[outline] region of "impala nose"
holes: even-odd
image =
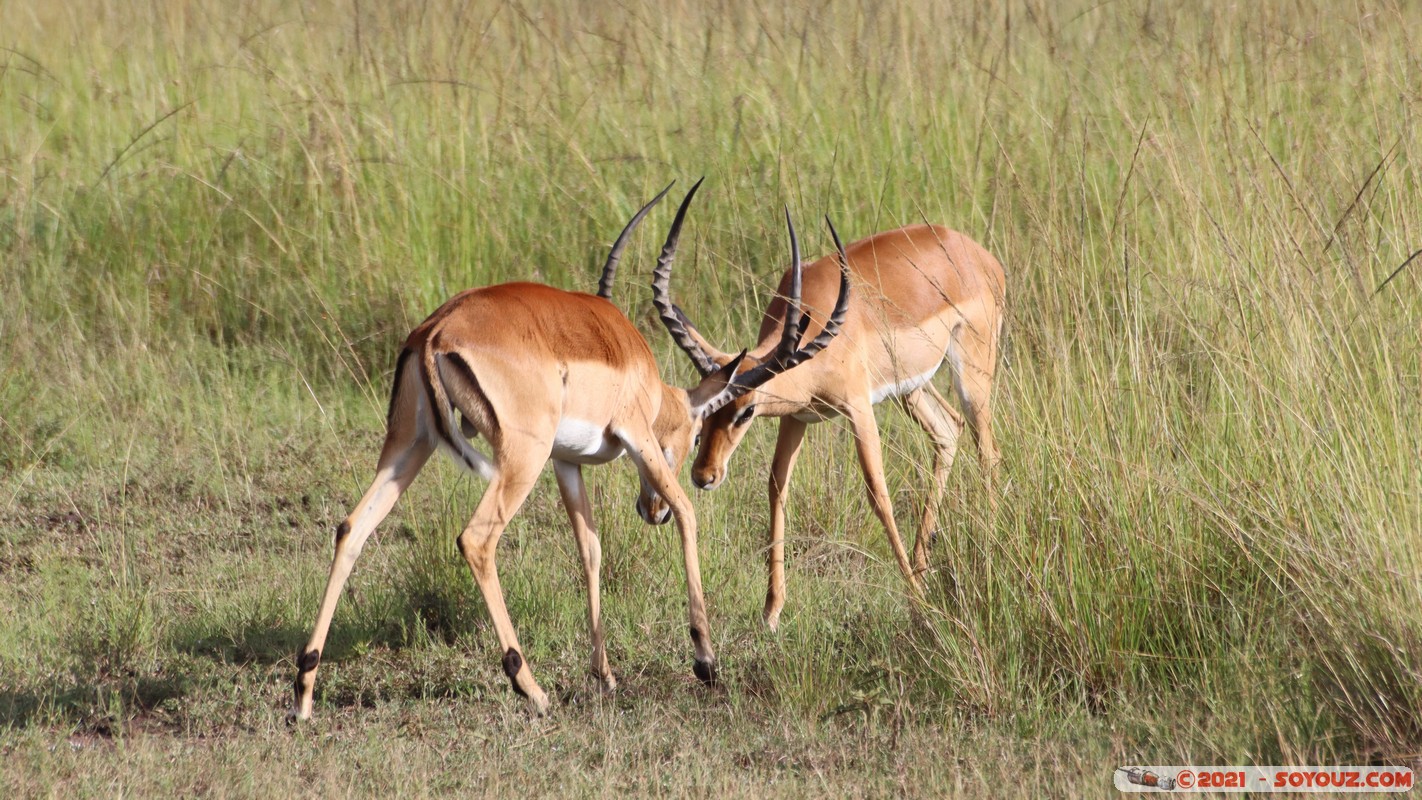
[[[720,476],[713,473],[693,473],[692,479],[695,486],[700,489],[705,490],[710,490],[716,488],[720,481]]]
[[[655,503],[655,514],[651,509],[646,499],[639,497],[636,503],[637,514],[649,525],[662,525],[669,521],[672,516],[671,508],[664,501]]]

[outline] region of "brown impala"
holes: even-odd
[[[785,601],[784,556],[785,494],[807,425],[840,414],[849,419],[872,507],[885,529],[899,567],[917,594],[922,591],[919,575],[927,568],[927,545],[936,521],[936,510],[964,425],[973,433],[989,487],[998,457],[991,430],[991,390],[1004,306],[1005,278],[1000,262],[969,237],[943,227],[921,224],[880,233],[852,244],[846,252],[854,289],[845,309],[836,288],[842,273],[830,256],[798,269],[798,253],[764,314],[757,345],[742,358],[718,350],[706,341],[669,297],[670,262],[659,264],[653,280],[654,302],[666,327],[703,376],[740,362],[729,393],[723,394],[703,423],[692,479],[700,489],[714,489],[724,480],[729,459],[754,418],[766,415],[781,418],[770,476],[769,584],[763,614],[766,624],[774,630]],[[931,439],[935,449],[934,473],[910,563],[898,532],[883,471],[879,432],[872,406],[890,398],[897,400]],[[838,337],[804,367],[784,355],[807,330],[821,335],[838,330]],[[930,383],[945,360],[967,415],[966,421]]]
[[[456,541],[483,595],[499,638],[503,668],[515,689],[540,713],[549,705],[523,656],[504,601],[495,565],[496,544],[508,522],[527,497],[545,463],[551,459],[585,572],[594,676],[608,689],[615,687],[602,638],[599,601],[600,547],[581,473],[581,465],[606,463],[627,452],[636,464],[643,484],[636,510],[647,523],[661,524],[674,516],[680,531],[686,573],[695,674],[704,682],[714,681],[714,659],[700,581],[695,514],[676,477],[704,416],[728,391],[738,363],[733,359],[688,391],[663,384],[650,349],[631,322],[606,299],[618,258],[635,225],[664,194],[665,189],[629,222],[609,254],[598,296],[569,292],[534,283],[512,283],[460,292],[409,334],[396,364],[385,439],[371,486],[336,532],[334,557],[312,636],[298,657],[292,720],[311,716],[316,671],[340,593],[365,543],[437,447],[490,483],[473,517]],[[687,207],[684,203],[676,216],[658,264],[671,260]],[[469,439],[482,436],[491,454],[486,456]]]

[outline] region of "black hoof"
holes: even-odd
[[[715,686],[717,683],[717,677],[714,662],[695,660],[693,666],[693,671],[696,677],[706,686]]]
[[[527,692],[519,684],[517,676],[523,665],[523,661],[519,653],[514,648],[508,648],[502,660],[502,665],[514,691],[522,697],[528,698]]]

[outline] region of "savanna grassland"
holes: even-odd
[[[1402,3],[653,3],[105,2],[0,3],[0,795],[17,796],[613,795],[1110,796],[1112,768],[1124,763],[1415,763],[1422,753],[1422,266],[1405,263],[1422,244],[1422,6]],[[677,299],[722,346],[748,345],[787,254],[779,207],[790,205],[811,253],[825,253],[824,213],[850,238],[925,219],[967,231],[1007,266],[1007,343],[995,396],[1002,473],[992,514],[970,444],[962,447],[943,506],[927,609],[913,614],[839,422],[813,428],[790,494],[789,601],[778,634],[763,629],[765,480],[775,424],[756,425],[718,492],[694,494],[720,687],[706,690],[692,679],[677,536],[635,517],[636,474],[626,462],[588,472],[604,552],[603,615],[620,691],[605,697],[589,687],[582,573],[550,474],[500,543],[500,576],[528,658],[555,706],[537,720],[509,690],[484,604],[453,543],[483,488],[445,460],[433,461],[367,547],[335,619],[310,725],[285,726],[295,655],[310,631],[330,557],[332,531],[371,478],[395,353],[406,331],[457,289],[518,278],[591,291],[609,241],[634,209],[667,182],[709,176],[683,236]],[[668,381],[688,383],[693,372],[649,310],[648,272],[671,210],[651,215],[620,270],[614,298],[650,340]],[[930,448],[901,409],[882,406],[887,466],[902,529],[915,530]]]

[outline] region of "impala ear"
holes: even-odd
[[[746,391],[732,382],[747,352],[743,350],[723,366],[703,378],[699,384],[687,392],[692,417],[703,418],[723,406],[731,399]]]

